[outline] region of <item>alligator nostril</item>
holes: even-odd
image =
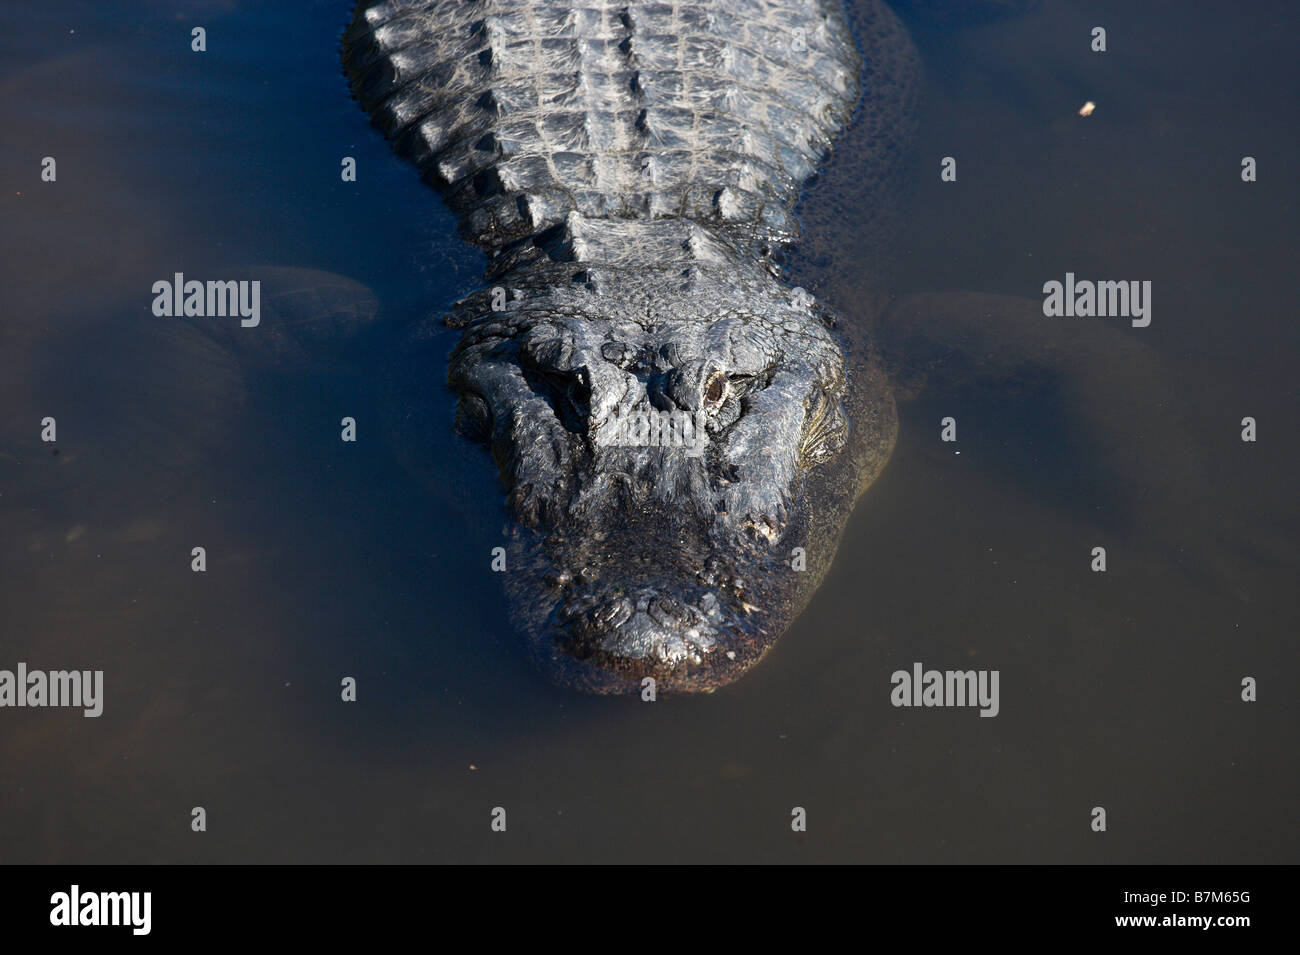
[[[651,618],[661,625],[667,627],[674,627],[683,622],[686,614],[685,607],[677,600],[669,596],[659,596],[649,606],[648,613]]]
[[[633,611],[630,601],[624,597],[609,603],[595,611],[592,616],[593,621],[601,630],[612,630],[617,628],[627,621],[632,615]]]

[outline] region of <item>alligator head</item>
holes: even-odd
[[[814,533],[829,518],[836,537],[854,497],[830,515],[807,493],[810,474],[842,455],[846,440],[844,354],[811,296],[783,284],[763,267],[736,261],[727,264],[675,263],[640,269],[547,263],[511,273],[500,285],[461,302],[449,322],[465,329],[450,363],[449,382],[458,393],[457,430],[490,446],[507,492],[514,534],[506,577],[513,612],[542,668],[558,683],[595,692],[627,692],[651,676],[663,690],[708,691],[738,677],[777,639],[806,600],[835,547]],[[807,555],[814,537],[820,552]]]

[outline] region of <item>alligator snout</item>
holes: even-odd
[[[629,592],[618,590],[602,593],[585,592],[564,600],[558,608],[556,638],[570,654],[580,659],[624,665],[673,666],[687,662],[699,665],[725,641],[726,621],[716,594],[707,590],[683,599],[653,587],[642,587]]]

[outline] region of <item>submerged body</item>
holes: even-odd
[[[463,329],[447,379],[460,396],[457,429],[490,445],[515,519],[507,577],[513,613],[541,666],[560,683],[597,692],[632,691],[648,676],[668,691],[710,690],[737,678],[773,644],[806,603],[829,565],[854,501],[887,461],[897,429],[893,398],[870,346],[845,347],[830,316],[806,293],[783,282],[771,257],[798,235],[792,206],[859,102],[862,61],[837,0],[559,4],[520,0],[407,0],[360,6],[345,39],[345,60],[357,99],[460,216],[462,235],[487,250],[489,287],[457,305],[448,322]],[[895,43],[903,34],[886,11],[868,3]]]

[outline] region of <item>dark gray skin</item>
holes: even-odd
[[[711,691],[736,679],[763,656],[803,608],[823,578],[855,500],[881,471],[893,448],[897,424],[892,392],[870,342],[846,340],[812,296],[783,282],[772,256],[798,234],[792,211],[800,190],[859,101],[861,60],[838,1],[684,2],[567,9],[560,4],[504,0],[361,5],[345,38],[345,60],[355,93],[374,120],[460,214],[462,235],[489,251],[489,287],[457,305],[447,322],[465,330],[451,357],[448,381],[459,394],[457,430],[490,446],[508,496],[512,527],[506,578],[513,616],[546,674],[562,685],[602,693],[635,691],[651,676],[663,691]],[[694,447],[619,445],[616,424],[636,413],[681,413],[704,427]],[[873,71],[913,69],[907,36],[884,7],[870,2],[861,40]],[[907,130],[910,86],[904,81],[869,98],[872,122]]]

